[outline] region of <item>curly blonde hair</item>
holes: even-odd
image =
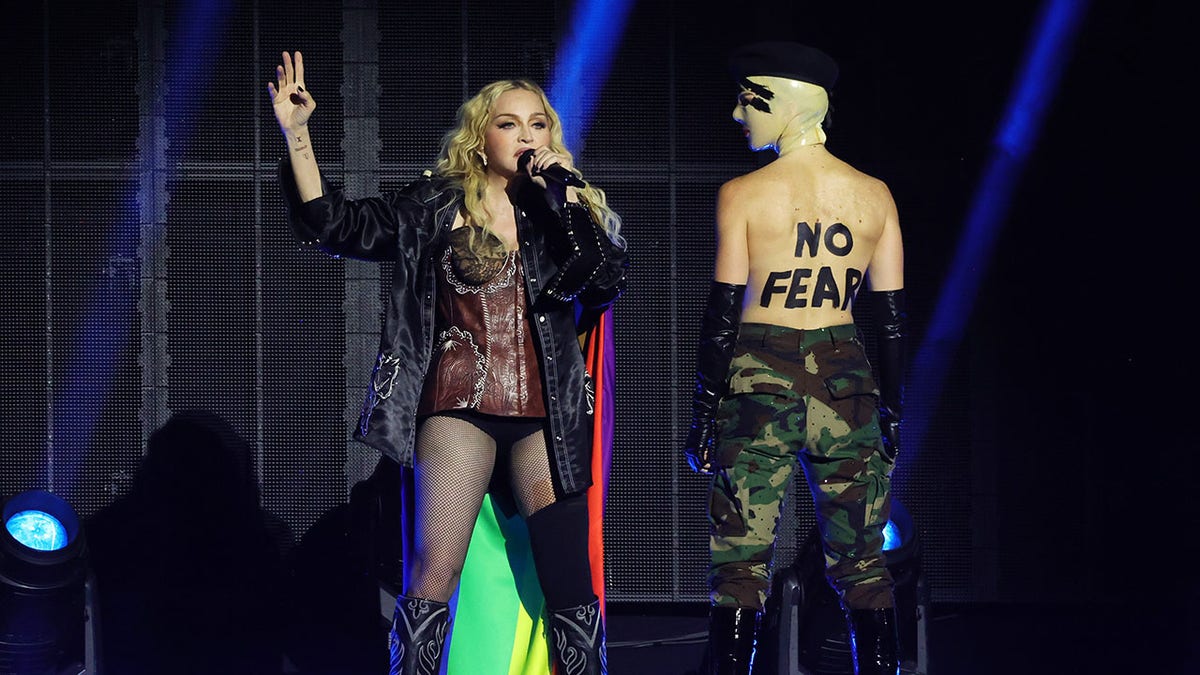
[[[477,94],[463,103],[458,109],[455,126],[444,135],[435,170],[440,175],[458,184],[464,192],[465,221],[487,230],[491,217],[487,210],[484,198],[487,184],[485,164],[480,159],[483,150],[485,133],[495,101],[505,92],[516,89],[526,90],[534,93],[539,97],[548,117],[551,140],[548,146],[554,152],[573,156],[565,146],[560,116],[553,108],[541,87],[531,81],[520,79],[495,81],[482,87]],[[585,182],[585,187],[576,189],[581,200],[597,223],[601,223],[611,239],[624,246],[620,233],[621,218],[608,206],[604,191]]]

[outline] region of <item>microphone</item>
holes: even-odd
[[[534,171],[533,175],[542,177],[548,181],[552,181],[560,185],[581,188],[585,186],[584,182],[574,173],[558,164],[553,164],[543,169]],[[517,166],[519,171],[525,171],[535,152],[535,149],[528,149],[519,156]]]

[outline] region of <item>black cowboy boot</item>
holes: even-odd
[[[607,675],[604,627],[599,608],[599,599],[587,604],[549,612],[549,623],[557,675]]]
[[[753,664],[756,635],[760,614],[752,608],[715,606],[710,609],[709,636],[709,666],[708,675],[749,675]]]
[[[436,675],[440,670],[443,648],[449,625],[449,608],[447,603],[398,595],[396,601],[392,628],[389,634],[390,675]]]
[[[847,612],[856,675],[897,675],[899,666],[898,658],[899,646],[898,628],[895,607],[882,609],[865,609],[851,610]]]

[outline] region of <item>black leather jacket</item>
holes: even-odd
[[[338,256],[365,260],[394,262],[390,294],[376,362],[354,438],[407,466],[412,464],[416,430],[416,411],[433,348],[435,257],[441,251],[462,203],[462,191],[443,179],[427,174],[400,190],[376,197],[351,201],[323,180],[324,196],[302,203],[287,159],[280,161],[280,181],[294,235],[305,245]],[[587,372],[578,338],[623,291],[626,265],[625,252],[613,244],[607,265],[573,303],[557,302],[541,295],[543,284],[559,269],[546,249],[544,229],[558,224],[545,220],[554,216],[548,209],[517,209],[518,236],[540,359],[558,487],[566,494],[580,492],[590,486],[594,393],[592,379]]]

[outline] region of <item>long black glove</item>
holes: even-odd
[[[906,321],[904,289],[871,292],[873,321],[878,335],[878,375],[880,391],[879,411],[885,449],[894,460],[900,448],[900,428],[903,412],[903,387],[906,364],[905,325]]]
[[[715,419],[717,408],[727,389],[727,378],[740,323],[745,286],[713,281],[711,285],[705,314],[702,322],[697,352],[697,370],[693,404],[693,419],[686,441],[684,451],[692,471],[705,474],[712,473],[714,448],[716,440]]]

